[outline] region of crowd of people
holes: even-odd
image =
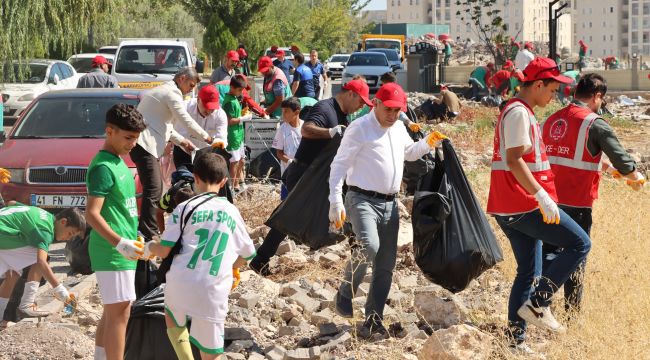
[[[184,101],[201,80],[194,68],[181,68],[171,81],[143,92],[138,106],[115,104],[106,115],[106,137],[103,147],[89,164],[87,175],[88,203],[84,214],[74,207],[60,212],[56,217],[38,208],[15,203],[0,210],[0,273],[6,277],[0,287],[0,313],[4,313],[17,273],[31,266],[19,309],[28,316],[38,316],[34,302],[41,276],[50,282],[58,299],[71,304],[76,300],[54,276],[47,262],[47,250],[54,239],[65,241],[84,233],[87,224],[91,226],[89,252],[102,300],[103,313],[96,332],[95,359],[122,359],[131,303],[145,294],[138,293],[147,262],[155,257],[163,258],[161,278],[165,278],[165,316],[168,336],[179,359],[192,359],[191,343],[200,349],[203,359],[218,359],[223,351],[229,292],[239,283],[239,268],[246,264],[262,277],[272,274],[268,264],[287,235],[272,227],[259,248],[255,248],[231,193],[244,190],[244,122],[251,121],[253,115],[282,118],[272,145],[281,164],[283,201],[319,155],[334,139],[341,142],[331,163],[328,182],[328,218],[333,227],[351,237],[351,260],[346,264],[333,306],[339,316],[353,318],[352,299],[371,265],[372,276],[360,335],[389,337],[383,321],[385,303],[390,292],[396,260],[399,225],[398,199],[405,161],[415,161],[436,148],[446,136],[435,131],[414,142],[407,132],[421,132],[422,126],[407,117],[407,95],[390,75],[382,76],[382,84],[372,100],[363,76],[349,80],[334,97],[318,100],[321,76],[327,81],[314,49],[307,64],[299,51],[290,65],[282,50],[275,49],[275,59],[262,55],[256,66],[263,79],[263,106],[254,102],[246,92],[251,89],[241,63],[246,50],[230,51],[194,100]],[[474,88],[493,86],[500,95],[516,89],[504,103],[495,128],[491,178],[487,209],[509,240],[518,267],[508,303],[508,331],[514,351],[531,352],[525,341],[527,323],[556,332],[565,330],[549,310],[552,297],[564,284],[567,310],[576,311],[580,308],[587,256],[590,250],[591,208],[597,197],[601,168],[637,190],[646,182],[610,127],[598,114],[607,91],[606,80],[597,74],[584,74],[576,80],[562,75],[554,60],[541,57],[529,59],[526,46],[497,73],[492,65],[475,70],[470,81]],[[540,125],[535,116],[535,108],[548,105],[561,85],[576,83],[572,101]],[[80,80],[80,87],[109,87],[113,84],[100,57],[93,62],[98,69]],[[171,189],[164,194],[160,157],[171,152],[176,168]],[[129,155],[136,166],[142,186],[141,206],[138,212],[134,178],[121,157]],[[458,115],[460,105],[447,108],[449,118]],[[451,100],[456,96],[442,89]]]

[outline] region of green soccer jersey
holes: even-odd
[[[239,149],[242,145],[244,138],[244,126],[241,122],[238,124],[228,126],[228,132],[227,136],[228,142],[227,150],[235,150]],[[240,118],[242,110],[241,105],[238,99],[234,96],[230,94],[226,94],[224,97],[224,101],[222,105],[224,111],[227,114],[228,118]]]
[[[111,229],[123,238],[135,240],[137,236],[138,216],[135,194],[135,182],[129,169],[120,157],[107,151],[101,150],[94,158],[89,165],[86,182],[89,196],[104,197],[104,202],[100,213]],[[90,234],[89,253],[93,271],[111,271],[132,270],[136,268],[136,261],[128,260],[119,253],[112,244],[93,229]]]
[[[32,206],[21,205],[10,206],[0,209],[0,250],[6,250],[19,248],[29,246],[34,247],[48,251],[50,245],[54,239],[54,216],[45,210]]]

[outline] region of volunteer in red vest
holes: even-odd
[[[273,61],[268,56],[263,56],[258,61],[258,71],[264,76],[263,85],[264,101],[266,108],[266,114],[274,118],[281,118],[281,104],[284,99],[287,99],[292,96],[291,90],[289,86],[288,81],[283,71],[273,65]]]
[[[595,113],[600,109],[607,90],[607,84],[602,76],[591,73],[583,76],[577,84],[574,101],[548,118],[542,126],[542,136],[551,167],[554,174],[559,206],[589,234],[592,223],[592,206],[598,195],[601,161],[605,172],[627,178],[628,184],[638,191],[645,183],[644,177],[637,171],[635,162],[620,143],[611,127]],[[564,284],[565,310],[579,310],[582,296],[584,279],[584,261]],[[543,267],[548,266],[563,250],[550,244],[543,244]],[[602,161],[603,152],[611,161]]]
[[[528,353],[530,349],[524,342],[527,322],[552,331],[561,332],[564,328],[554,317],[550,310],[551,298],[585,258],[590,250],[591,242],[586,232],[562,210],[558,206],[554,179],[534,112],[534,107],[545,107],[554,97],[560,83],[571,83],[571,79],[562,76],[555,62],[547,58],[535,58],[524,70],[524,82],[518,95],[509,101],[500,114],[495,131],[493,156],[487,212],[495,216],[497,222],[509,240],[517,265],[517,271],[511,291],[508,307],[509,334],[513,351]],[[537,285],[533,287],[533,281],[541,266],[541,241],[564,249],[550,266],[543,269],[542,276]]]

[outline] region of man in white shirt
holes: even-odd
[[[390,290],[396,258],[399,216],[396,198],[402,180],[404,161],[415,161],[430,151],[444,136],[436,131],[416,143],[410,138],[403,123],[398,121],[400,111],[406,110],[406,96],[399,84],[387,83],[379,89],[374,100],[374,110],[355,121],[347,128],[338,151],[331,165],[329,184],[330,190],[329,200],[330,204],[329,218],[336,228],[342,227],[347,212],[356,237],[356,243],[352,250],[352,260],[347,264],[343,280],[335,300],[335,310],[341,316],[349,318],[353,316],[351,299],[365,276],[368,264],[372,264],[373,275],[365,307],[366,320],[362,330],[362,336],[367,337],[378,334],[386,338],[387,332],[382,323],[384,306]],[[348,186],[344,207],[342,193],[344,179]]]
[[[228,120],[225,112],[220,106],[219,100],[220,94],[216,87],[210,84],[203,87],[199,92],[197,98],[190,99],[187,103],[187,113],[194,119],[198,125],[210,135],[213,139],[212,146],[224,149],[227,145],[227,134]],[[189,140],[198,150],[205,149],[211,147],[205,141],[189,131],[189,130],[184,124],[180,124],[175,127],[179,134]],[[173,152],[174,165],[178,170],[181,166],[192,163],[191,155],[186,152],[179,146],[175,146]]]
[[[276,149],[276,157],[280,160],[281,170],[282,175],[288,166],[294,159],[296,153],[302,138],[301,131],[304,121],[299,118],[301,107],[300,100],[296,97],[290,97],[281,103],[283,121],[277,131],[271,148]],[[288,189],[283,182],[281,189],[281,200],[284,200],[288,195]]]
[[[523,49],[519,50],[515,58],[515,65],[518,70],[524,71],[527,66],[531,61],[535,59],[535,55],[532,52],[534,49],[533,45],[529,42],[526,42]]]

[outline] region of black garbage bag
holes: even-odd
[[[87,232],[86,236],[79,236],[67,242],[65,248],[65,256],[70,265],[71,270],[73,274],[77,274],[88,275],[93,273],[88,249],[89,243],[89,237]]]
[[[406,191],[407,195],[413,195],[415,192],[419,181],[422,177],[433,169],[435,165],[434,156],[429,152],[419,159],[414,161],[405,161],[404,166],[403,176],[402,180],[406,186]],[[407,131],[411,138],[416,142],[425,137],[422,132],[413,132],[407,126]]]
[[[164,290],[165,284],[159,286],[140,299],[133,303],[127,329],[124,360],[176,360],[177,357],[167,335],[164,314]],[[200,359],[200,353],[199,349],[192,345],[193,354],[195,359]]]
[[[436,152],[435,161],[435,168],[423,177],[415,194],[412,215],[414,257],[418,266],[429,280],[453,292],[462,291],[471,281],[503,259],[502,252],[484,213],[468,182],[461,165],[449,140],[444,140],[442,144],[442,157]]]
[[[447,112],[447,106],[443,103],[437,103],[430,99],[428,99],[418,107],[417,106],[416,110],[422,113],[426,116],[427,120],[441,119],[445,117]]]
[[[328,144],[308,168],[284,201],[275,209],[265,224],[289,236],[299,243],[309,246],[313,250],[334,244],[345,239],[343,234],[330,232],[328,213],[329,213],[329,180],[330,166],[340,145],[341,137],[336,135]]]
[[[279,160],[276,156],[274,151],[268,150],[259,155],[254,159],[250,163],[249,171],[251,175],[259,179],[266,178],[267,176],[271,179],[280,180],[281,169]]]

